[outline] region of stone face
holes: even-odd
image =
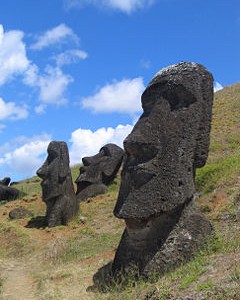
[[[10,182],[11,182],[11,178],[10,177],[6,177],[1,180],[0,181],[0,185],[9,186]]]
[[[93,156],[89,157],[85,157],[82,159],[83,165],[80,169],[80,174],[76,181],[77,186],[77,190],[76,194],[79,201],[86,201],[89,197],[93,197],[99,194],[103,194],[107,191],[107,187],[114,179],[121,165],[123,159],[124,151],[118,146],[114,144],[107,144],[100,149],[99,153]]]
[[[12,219],[21,219],[31,217],[33,216],[32,212],[27,209],[23,207],[19,207],[14,209],[9,212],[9,218]]]
[[[0,200],[4,200],[8,201],[15,200],[19,197],[20,193],[21,192],[17,189],[3,185],[0,185]]]
[[[66,225],[68,221],[78,213],[79,207],[74,190],[69,163],[69,157],[67,145],[65,142],[59,141],[52,141],[49,145],[47,150],[48,152],[48,156],[42,167],[38,168],[37,175],[43,179],[41,184],[42,188],[42,193],[43,201],[47,204],[46,220],[49,227],[60,225]]]
[[[142,96],[142,105],[144,112],[124,142],[124,148],[126,152],[126,159],[123,167],[120,190],[114,213],[116,217],[126,219],[126,228],[116,254],[113,265],[113,272],[127,269],[132,265],[138,266],[139,272],[147,276],[154,272],[160,273],[188,258],[203,238],[209,234],[212,229],[211,225],[192,203],[193,195],[195,191],[194,181],[195,169],[204,166],[208,155],[213,95],[213,79],[211,74],[201,65],[194,63],[181,63],[164,69],[157,73],[147,87]]]

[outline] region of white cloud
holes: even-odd
[[[82,59],[87,58],[88,54],[82,50],[76,49],[68,50],[60,54],[55,57],[57,63],[57,67],[47,65],[44,72],[40,71],[37,65],[28,60],[26,52],[26,47],[23,41],[24,33],[21,31],[15,30],[4,32],[2,25],[0,23],[0,86],[13,78],[17,75],[22,75],[23,83],[38,90],[40,103],[41,104],[34,109],[38,113],[43,113],[48,104],[62,105],[67,103],[68,101],[65,97],[65,93],[69,85],[74,79],[68,74],[63,73],[61,66],[65,64],[75,63]],[[70,39],[77,43],[79,40],[72,30],[64,24],[60,24],[60,25],[48,31],[39,38],[37,42],[32,47],[35,49],[40,49],[54,43],[65,41]],[[6,115],[11,116],[12,119],[20,119],[25,117],[26,113],[26,108],[24,105],[22,108],[18,107],[12,102],[8,103],[8,107],[1,102],[0,120]],[[6,106],[9,110],[7,113]]]
[[[71,49],[73,50],[68,50],[62,53],[58,54],[55,58],[57,65],[60,66],[69,64],[76,63],[80,60],[86,59],[88,56],[88,54],[84,51],[76,49]]]
[[[28,114],[28,111],[26,106],[25,105],[21,106],[17,106],[14,102],[5,102],[0,96],[0,121],[8,119],[13,120],[18,120],[27,118]]]
[[[3,26],[0,23],[0,81],[0,85],[4,84],[14,76],[25,72],[29,66],[30,63],[26,55],[26,49],[25,45],[22,40],[24,35],[22,31],[12,30],[13,31],[4,32]]]
[[[48,47],[54,44],[58,44],[69,40],[69,39],[77,43],[79,42],[79,39],[72,29],[64,24],[61,24],[47,31],[37,39],[36,43],[35,43],[30,47],[35,50],[40,50],[46,47]]]
[[[115,128],[110,127],[106,128],[100,128],[94,132],[88,129],[78,129],[72,132],[70,142],[71,142],[70,151],[70,158],[71,166],[81,162],[82,157],[94,155],[99,152],[100,148],[104,145],[108,143],[114,143],[123,148],[123,141],[133,128],[133,125],[119,125]]]
[[[38,81],[38,85],[40,89],[40,95],[39,97],[42,102],[49,104],[56,104],[61,105],[67,103],[67,99],[64,97],[64,93],[67,88],[67,87],[73,80],[71,76],[63,73],[61,69],[57,67],[55,68],[48,66],[46,69],[46,74],[42,76],[39,76]]]
[[[4,146],[4,153],[0,158],[0,163],[1,169],[6,170],[6,174],[13,174],[12,178],[13,177],[19,175],[22,179],[26,176],[29,177],[35,175],[36,170],[42,165],[44,158],[47,154],[47,147],[51,140],[49,135],[45,134],[39,136],[35,136],[29,139],[23,137],[19,140],[17,144],[21,144],[14,149],[10,149],[6,152],[7,148],[13,148],[9,144]],[[3,154],[3,151],[0,151],[0,156],[2,152]]]
[[[37,66],[32,66],[26,73],[25,79],[25,83],[33,87],[37,87],[39,90],[39,99],[42,103],[36,109],[37,113],[42,113],[46,106],[46,104],[51,104],[62,105],[67,103],[69,101],[65,98],[64,94],[68,86],[73,80],[71,76],[63,73],[61,69],[58,67],[47,66],[44,73],[40,75]]]
[[[214,87],[214,92],[216,92],[222,89],[223,89],[223,87],[219,82],[215,82]]]
[[[141,95],[144,90],[144,86],[143,79],[140,77],[133,79],[125,79],[121,81],[116,81],[111,84],[108,84],[101,88],[97,93],[92,96],[87,97],[81,100],[82,106],[91,110],[96,113],[110,113],[115,112],[133,114],[141,111]]]
[[[110,9],[118,10],[123,12],[129,14],[138,9],[141,9],[148,6],[152,5],[156,0],[65,0],[65,6],[68,10],[69,9],[76,7],[81,7],[85,5],[93,5]]]

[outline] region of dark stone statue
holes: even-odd
[[[60,141],[52,141],[49,145],[47,150],[48,152],[48,156],[42,167],[38,168],[37,175],[43,179],[41,184],[42,188],[42,194],[43,200],[47,206],[46,217],[47,225],[51,227],[59,225],[66,225],[68,221],[78,213],[79,207],[76,197],[72,180],[71,173],[69,166],[69,157],[67,145],[65,142]]]
[[[118,199],[114,211],[116,217],[124,219],[126,223],[126,227],[116,253],[112,268],[113,273],[116,274],[121,271],[126,272],[133,267],[142,275],[147,277],[155,273],[160,274],[190,258],[194,252],[212,231],[211,224],[193,203],[195,170],[204,166],[207,159],[209,147],[209,138],[213,97],[213,77],[201,64],[183,62],[163,69],[157,73],[147,87],[142,96],[143,113],[131,132],[124,142],[124,148],[126,152],[126,158],[121,176],[121,184]]]
[[[107,185],[112,183],[121,165],[123,158],[124,153],[123,149],[118,146],[114,144],[107,144],[100,149],[99,153],[93,156],[89,157],[84,157],[82,160],[84,166],[80,168],[80,174],[76,181],[77,187],[77,196],[79,202],[84,201],[99,194],[104,194],[107,190]]]
[[[9,186],[10,182],[11,182],[11,178],[9,177],[5,177],[1,180],[0,181],[0,185]]]
[[[20,195],[20,191],[18,189],[11,187],[9,187],[5,185],[0,185],[0,201],[4,200],[7,201],[16,200]]]

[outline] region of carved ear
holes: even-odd
[[[66,178],[69,170],[69,157],[67,145],[65,142],[61,142],[60,147],[60,152],[59,169],[59,178],[64,179]]]
[[[211,74],[209,73],[208,72],[204,78],[206,78],[202,83],[202,96],[203,98],[202,103],[202,107],[201,116],[199,124],[198,135],[196,139],[197,144],[196,144],[194,160],[194,164],[195,168],[200,168],[204,166],[207,160],[210,142],[210,136],[211,118],[212,114],[213,94],[213,79]]]

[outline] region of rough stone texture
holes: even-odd
[[[91,184],[87,186],[77,194],[77,197],[78,201],[82,202],[86,201],[90,198],[94,197],[98,195],[103,194],[107,192],[107,186],[103,184],[99,183],[100,184],[96,183],[95,184]]]
[[[199,244],[212,230],[211,224],[199,211],[192,202],[195,189],[194,183],[195,169],[204,166],[207,160],[213,96],[213,79],[211,74],[201,65],[194,63],[182,63],[165,68],[157,73],[145,90],[142,96],[142,106],[144,111],[131,133],[124,141],[124,146],[126,153],[126,159],[123,167],[120,190],[114,213],[116,217],[126,219],[126,228],[124,232],[113,263],[113,272],[125,271],[133,265],[138,268],[141,274],[148,276],[154,272],[162,273],[167,269],[175,266],[190,257]]]
[[[21,219],[31,217],[33,216],[33,213],[27,209],[23,207],[19,207],[14,209],[9,212],[9,218],[12,219]]]
[[[20,194],[20,191],[17,189],[3,185],[0,185],[0,201],[3,200],[9,201],[14,200],[18,198]]]
[[[84,166],[80,168],[80,174],[76,181],[77,185],[77,195],[78,201],[86,201],[89,197],[93,197],[99,194],[103,194],[107,191],[107,187],[114,179],[121,165],[123,159],[124,151],[118,146],[114,144],[107,144],[100,149],[99,153],[94,156],[88,157],[84,157],[82,160]]]
[[[6,177],[1,180],[0,181],[0,185],[9,186],[10,182],[11,182],[11,178],[10,177]]]
[[[79,207],[76,197],[72,180],[71,173],[69,166],[69,157],[67,145],[65,142],[60,141],[52,141],[49,145],[47,150],[48,152],[48,156],[42,167],[38,168],[37,175],[43,179],[41,184],[42,188],[42,193],[43,201],[47,204],[46,219],[47,225],[51,227],[59,225],[66,225],[69,220],[77,214]]]

